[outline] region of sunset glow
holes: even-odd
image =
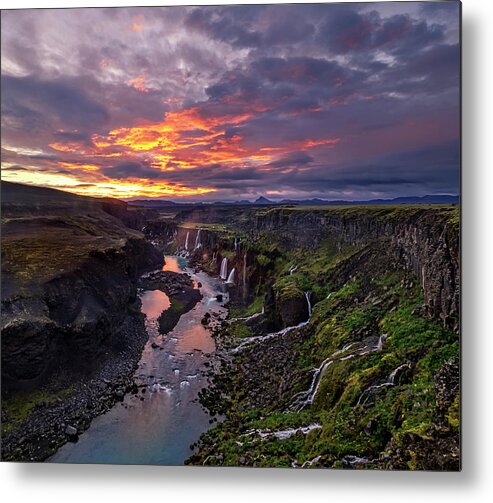
[[[81,194],[125,198],[156,197],[202,201],[252,199],[265,193],[280,198],[361,198],[458,192],[459,154],[459,63],[457,9],[456,3],[404,3],[384,4],[250,6],[246,7],[202,7],[5,11],[2,16],[2,179],[24,183],[48,185]],[[98,30],[103,22],[105,27],[103,35]]]

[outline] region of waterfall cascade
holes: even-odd
[[[228,284],[234,284],[235,280],[235,268],[233,268],[229,274],[229,275],[226,282]]]
[[[291,275],[299,268],[296,265],[292,267],[291,267],[289,271],[290,276]]]
[[[237,251],[238,246],[238,242],[236,237],[235,236],[234,243],[234,250]]]
[[[185,250],[188,250],[189,240],[189,232],[188,230],[186,235],[185,242]]]
[[[200,237],[201,231],[200,229],[199,229],[196,236],[194,249],[201,247]]]
[[[334,362],[348,360],[356,357],[361,356],[381,350],[386,336],[383,335],[379,337],[377,344],[364,345],[360,345],[350,353],[346,354],[345,356],[339,357],[337,356],[343,353],[343,350],[338,350],[322,362],[323,363],[319,367],[315,369],[309,389],[305,392],[298,393],[293,398],[293,402],[290,409],[299,411],[309,405],[312,405],[314,399],[318,391],[321,381],[327,370]],[[349,349],[350,345],[348,345],[346,349]]]
[[[274,431],[268,430],[251,430],[242,435],[242,437],[247,437],[256,435],[263,439],[271,437],[275,437],[282,440],[298,434],[307,435],[311,431],[316,429],[320,429],[323,427],[318,423],[312,423],[311,425],[294,428],[291,428],[283,430]]]
[[[232,351],[233,354],[237,353],[241,351],[245,348],[253,344],[260,343],[266,340],[280,336],[282,336],[291,331],[297,329],[301,328],[305,326],[309,323],[312,314],[311,297],[311,291],[306,291],[305,295],[308,305],[309,316],[307,320],[296,325],[287,327],[279,331],[271,333],[261,336],[250,337],[246,339],[235,348]],[[250,319],[264,314],[265,310],[264,305],[261,312],[244,319]]]
[[[365,405],[369,400],[372,395],[377,393],[379,389],[395,386],[395,379],[399,371],[405,368],[411,368],[410,363],[404,363],[393,370],[389,375],[386,382],[376,385],[371,386],[363,391],[358,400],[357,405]]]
[[[220,271],[220,278],[224,280],[226,280],[228,275],[227,270],[227,259],[225,256],[222,261]]]
[[[247,289],[246,291],[246,286],[247,266],[247,253],[244,254],[243,263],[243,276],[242,281],[243,287],[244,297],[246,297]]]
[[[310,291],[306,291],[305,294],[308,306],[308,313],[309,319],[312,315],[312,313],[311,298],[312,292]]]

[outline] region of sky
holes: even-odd
[[[18,10],[1,11],[2,180],[54,187],[84,195],[200,201],[256,199],[260,194],[274,200],[315,198],[355,200],[458,193],[460,166],[460,89],[459,4],[453,1],[241,6]]]

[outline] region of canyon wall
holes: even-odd
[[[275,232],[278,238],[288,247],[300,246],[308,248],[317,246],[324,239],[331,238],[353,244],[365,244],[377,239],[385,239],[396,261],[406,269],[412,271],[420,282],[424,292],[426,308],[432,317],[441,321],[446,327],[458,332],[460,324],[460,259],[459,228],[446,211],[442,213],[436,209],[419,209],[413,210],[383,209],[360,210],[356,209],[334,210],[306,210],[275,208],[255,215],[254,227],[256,232]]]

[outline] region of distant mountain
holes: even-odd
[[[257,198],[252,204],[257,205],[271,205],[276,204],[276,203],[268,199],[263,196],[261,196]]]
[[[280,201],[272,201],[261,195],[253,202],[246,200],[230,201],[232,200],[218,201],[205,203],[201,202],[175,202],[167,200],[151,199],[146,199],[127,201],[129,205],[157,209],[173,207],[184,207],[208,205],[261,206],[291,205],[300,206],[333,206],[356,205],[401,204],[459,204],[459,196],[455,195],[427,195],[419,197],[415,196],[401,197],[390,199],[377,199],[353,201],[343,200],[327,200],[316,198],[299,200],[295,199],[284,199]]]
[[[171,206],[178,206],[181,204],[171,201],[167,200],[149,199],[144,199],[140,200],[131,200],[127,201],[128,204],[134,206],[140,206],[150,208],[159,208]]]
[[[417,197],[413,196],[405,197],[399,197],[391,199],[377,199],[353,201],[341,200],[325,200],[314,198],[316,199],[297,200],[285,199],[277,203],[273,203],[271,204],[308,206],[323,206],[354,205],[403,204],[458,204],[460,200],[459,196],[453,195],[427,195],[425,196]]]
[[[384,199],[376,199],[367,201],[366,204],[458,204],[460,200],[459,196],[455,195],[427,195],[420,197],[400,197],[388,200]]]

